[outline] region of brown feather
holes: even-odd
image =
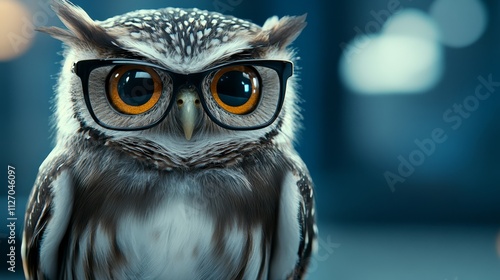
[[[64,24],[69,30],[65,30],[57,27],[38,27],[37,31],[43,32],[48,34],[55,38],[60,40],[69,45],[89,45],[95,48],[105,49],[117,52],[123,51],[116,39],[107,31],[90,18],[84,10],[68,1],[60,0],[54,0],[52,4],[53,9]]]
[[[277,45],[280,49],[284,49],[294,41],[305,27],[307,25],[306,20],[307,15],[306,14],[296,17],[283,17],[271,30],[269,36],[269,45]]]
[[[307,14],[300,16],[286,16],[280,19],[276,22],[273,22],[271,26],[267,26],[267,21],[263,31],[260,35],[255,37],[255,41],[254,45],[275,46],[281,49],[285,49],[296,39],[307,24],[306,21]]]

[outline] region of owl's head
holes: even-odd
[[[146,142],[183,153],[197,149],[226,144],[265,141],[280,143],[292,143],[299,118],[293,71],[294,52],[288,48],[305,26],[305,16],[268,19],[262,27],[247,21],[213,12],[191,9],[186,10],[170,8],[154,10],[140,10],[101,21],[92,20],[81,8],[62,0],[53,1],[53,8],[68,29],[49,27],[39,29],[66,43],[65,60],[60,77],[57,95],[57,142],[70,141],[76,136],[92,131],[114,141]]]

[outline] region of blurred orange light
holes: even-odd
[[[0,61],[6,61],[17,57],[26,52],[33,40],[34,34],[34,26],[32,23],[32,18],[31,14],[25,6],[21,2],[13,0],[0,0]]]

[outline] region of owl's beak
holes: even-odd
[[[177,99],[177,104],[179,111],[179,116],[186,140],[189,141],[192,137],[199,113],[200,101],[197,94],[195,90],[190,88],[182,88],[179,93]]]

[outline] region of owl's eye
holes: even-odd
[[[215,75],[211,83],[211,93],[218,105],[230,113],[241,115],[251,113],[256,107],[260,99],[261,91],[258,72],[254,68],[247,66],[231,66],[219,70]]]
[[[112,106],[118,111],[124,114],[132,115],[136,115],[144,113],[153,108],[160,98],[162,91],[162,81],[158,74],[152,69],[147,67],[134,65],[118,66],[112,71],[108,77],[108,99]]]

